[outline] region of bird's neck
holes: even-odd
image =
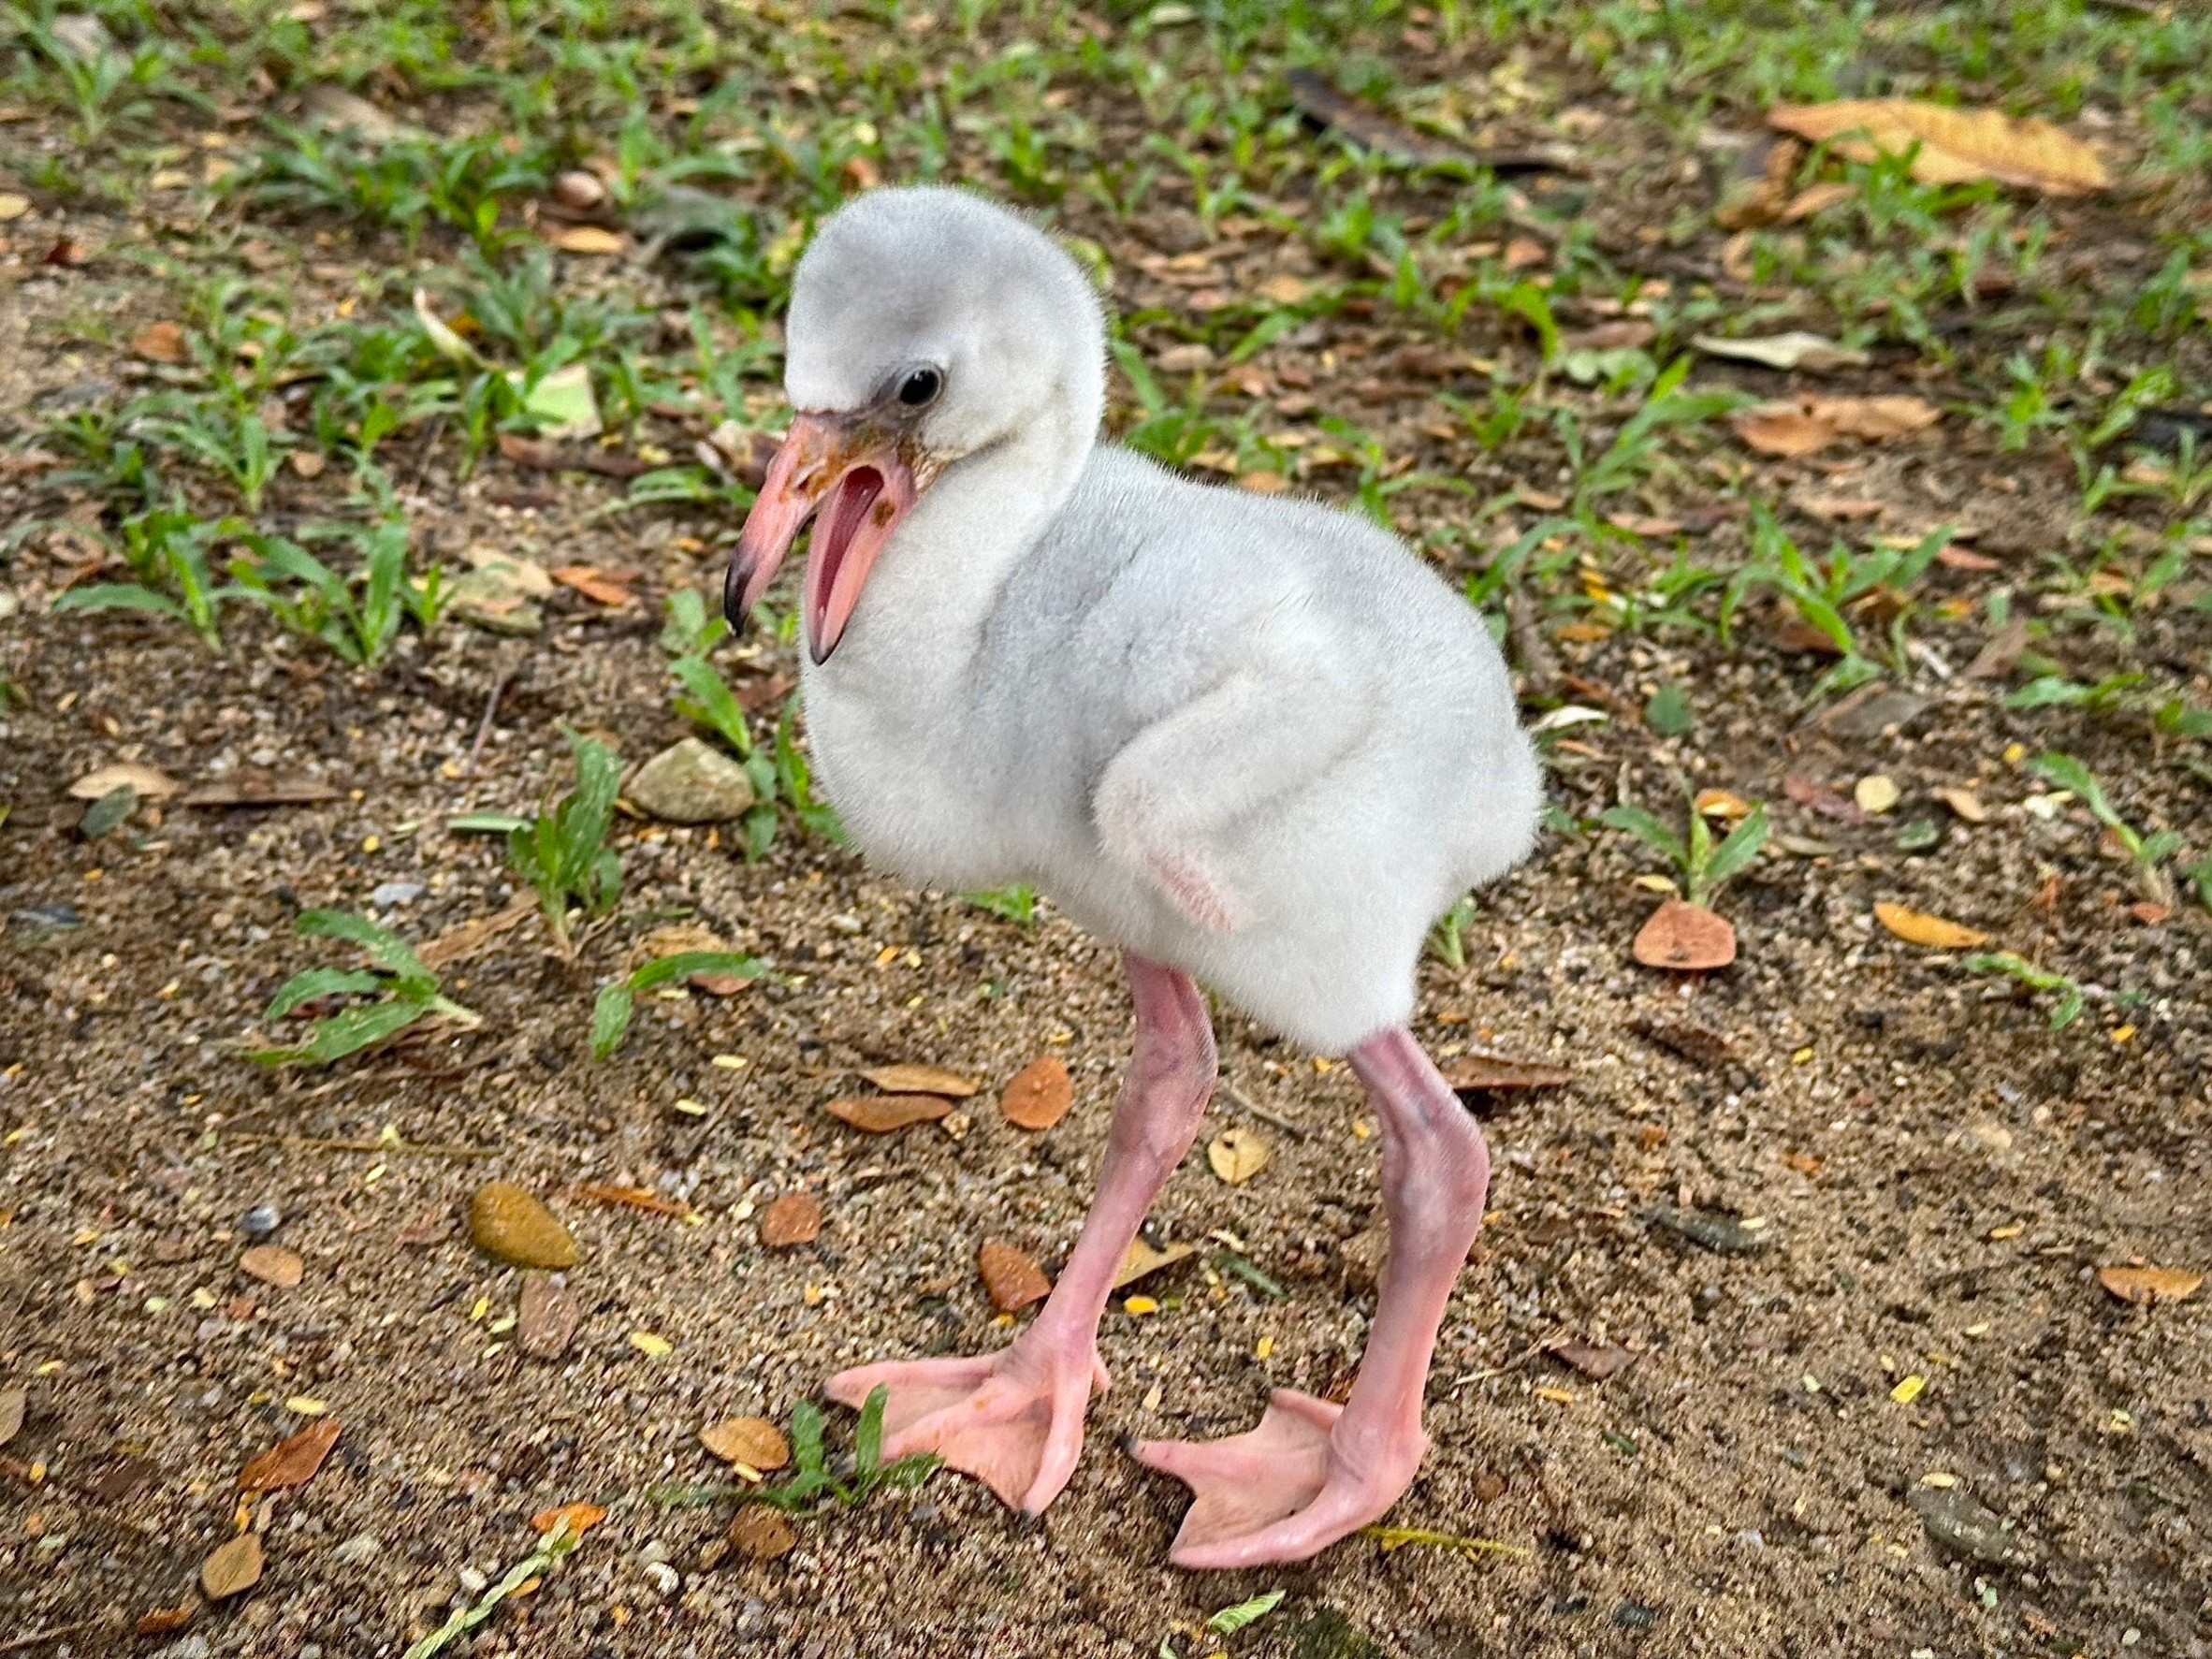
[[[884,692],[909,709],[922,709],[966,673],[1006,579],[1062,511],[1096,444],[1100,412],[1097,397],[1058,397],[997,442],[953,463],[923,495],[874,570],[843,642],[819,677],[840,692]]]

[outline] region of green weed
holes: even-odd
[[[658,958],[644,965],[620,981],[603,986],[595,1001],[590,1037],[592,1057],[603,1061],[612,1056],[625,1041],[638,993],[681,982],[698,974],[752,979],[766,971],[765,967],[753,957],[724,952],[687,952]]]
[[[283,986],[263,1013],[264,1022],[274,1023],[311,1003],[332,997],[367,998],[314,1021],[300,1044],[250,1050],[247,1056],[267,1066],[327,1065],[383,1043],[427,1016],[436,1014],[467,1027],[480,1024],[479,1015],[441,995],[441,982],[402,938],[365,917],[340,910],[319,910],[302,913],[294,925],[304,936],[346,940],[362,948],[374,966],[369,972],[319,968],[297,974]]]
[[[1601,815],[1600,822],[1632,836],[1672,864],[1682,879],[1685,897],[1690,904],[1704,906],[1725,884],[1750,867],[1769,837],[1769,818],[1763,803],[1757,805],[1717,844],[1703,811],[1691,808],[1687,838],[1678,835],[1649,810],[1634,805],[1618,805]]]
[[[505,834],[510,867],[535,890],[557,948],[565,955],[574,956],[573,911],[597,918],[611,911],[621,895],[622,868],[619,852],[607,843],[621,779],[621,765],[614,751],[593,738],[564,731],[577,764],[575,788],[528,818],[498,813],[471,814],[452,821],[448,827],[459,832]]]

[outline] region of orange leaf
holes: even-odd
[[[1726,967],[1737,958],[1737,939],[1731,924],[1709,910],[1676,899],[1667,899],[1652,914],[1632,942],[1633,958],[1645,966],[1683,970],[1703,970]]]
[[[1026,1130],[1041,1131],[1052,1128],[1072,1106],[1072,1084],[1066,1068],[1056,1056],[1046,1055],[1031,1063],[1009,1082],[1001,1094],[1001,1110],[1007,1120]]]
[[[785,1248],[811,1243],[820,1235],[823,1221],[823,1213],[820,1201],[811,1194],[799,1192],[786,1195],[769,1205],[760,1217],[759,1231],[763,1244],[771,1248]]]
[[[251,1462],[240,1474],[239,1484],[242,1492],[264,1492],[296,1488],[306,1484],[322,1467],[341,1433],[341,1422],[335,1418],[321,1419]]]
[[[940,1119],[952,1113],[952,1102],[938,1095],[902,1094],[838,1099],[826,1104],[824,1111],[864,1132],[878,1134],[893,1132],[917,1123]]]
[[[979,1085],[971,1080],[940,1068],[922,1064],[901,1063],[864,1070],[859,1074],[889,1094],[928,1094],[957,1099],[968,1099],[979,1092]]]
[[[530,1523],[535,1532],[548,1535],[563,1525],[573,1534],[579,1536],[604,1520],[608,1512],[604,1507],[588,1503],[577,1503],[544,1510],[531,1518]]]
[[[979,1271],[992,1302],[1000,1312],[1010,1313],[1049,1295],[1053,1284],[1036,1262],[1010,1244],[991,1240],[981,1246],[978,1260]]]
[[[575,1197],[600,1203],[630,1207],[653,1215],[681,1219],[692,1213],[688,1205],[669,1199],[648,1188],[592,1183],[576,1185],[572,1190]]]
[[[1988,180],[2060,196],[2082,195],[2107,187],[2111,179],[2100,157],[2087,144],[2049,123],[2033,118],[2015,119],[1994,110],[1968,110],[1906,99],[1878,99],[1806,106],[1778,105],[1768,112],[1768,123],[1777,128],[1814,142],[1831,141],[1834,152],[1849,160],[1868,162],[1879,155],[1913,154],[1912,175],[1922,183],[1959,183]]]
[[[569,587],[599,604],[611,608],[619,608],[631,604],[633,596],[629,588],[603,574],[596,566],[572,565],[553,570],[549,574],[553,581]]]
[[[2184,1271],[2145,1266],[2112,1266],[2100,1269],[2097,1277],[2106,1291],[2121,1301],[2136,1303],[2183,1301],[2194,1294],[2204,1284],[2204,1275]]]
[[[1988,942],[1988,934],[1893,903],[1882,902],[1875,905],[1875,916],[1889,932],[1906,941],[1928,948],[1947,950],[1971,949]]]
[[[141,358],[167,365],[182,365],[190,357],[182,328],[174,322],[164,321],[151,324],[138,333],[132,341],[132,349]]]
[[[1454,1060],[1444,1069],[1444,1080],[1456,1093],[1511,1090],[1555,1086],[1571,1082],[1571,1073],[1566,1069],[1490,1055],[1471,1054]]]

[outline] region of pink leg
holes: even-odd
[[[1203,995],[1186,975],[1131,954],[1126,958],[1136,1006],[1135,1053],[1113,1113],[1097,1196],[1077,1243],[1037,1320],[999,1353],[969,1359],[876,1363],[838,1373],[826,1385],[831,1398],[857,1408],[877,1386],[887,1386],[885,1457],[895,1459],[925,1449],[986,1482],[1005,1502],[1035,1515],[1064,1489],[1076,1464],[1089,1396],[1111,1383],[1097,1352],[1096,1331],[1122,1263],[1149,1207],[1193,1142],[1215,1081],[1215,1049]]]
[[[1256,1430],[1212,1443],[1147,1442],[1136,1450],[1141,1462],[1186,1481],[1195,1494],[1170,1557],[1185,1567],[1227,1568],[1304,1559],[1384,1515],[1410,1483],[1429,1443],[1419,1422],[1426,1373],[1452,1287],[1480,1228],[1489,1173],[1488,1154],[1477,1125],[1409,1034],[1401,1028],[1369,1040],[1351,1052],[1351,1065],[1379,1110],[1384,1138],[1384,1183],[1390,1247],[1369,1345],[1348,1400],[1342,1407],[1292,1390],[1277,1390]]]

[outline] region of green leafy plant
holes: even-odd
[[[2016,953],[1976,953],[1962,959],[1961,967],[1972,972],[2005,975],[2036,993],[2058,993],[2059,999],[2049,1012],[2049,1026],[2053,1031],[2064,1029],[2081,1016],[2087,997],[2082,986],[2066,975],[2036,967]]]
[[[250,597],[243,588],[217,583],[208,555],[212,543],[244,529],[236,520],[204,521],[178,504],[148,511],[124,519],[111,547],[120,552],[138,579],[129,583],[96,584],[69,589],[57,598],[51,608],[56,613],[113,609],[136,610],[184,622],[196,632],[210,650],[219,653],[224,649],[218,612],[223,601]]]
[[[1427,937],[1427,945],[1430,952],[1456,971],[1466,967],[1465,936],[1479,910],[1473,895],[1464,895],[1433,924]]]
[[[1681,876],[1687,902],[1703,907],[1721,888],[1750,866],[1769,837],[1768,816],[1763,803],[1755,806],[1723,840],[1716,843],[1704,813],[1692,807],[1687,838],[1677,835],[1651,811],[1634,805],[1620,805],[1602,814],[1601,822],[1635,837],[1672,864]]]
[[[1786,599],[1801,619],[1826,638],[1839,657],[1807,694],[1810,701],[1867,683],[1887,672],[1904,676],[1910,668],[1907,625],[1914,611],[1912,591],[1950,539],[1950,530],[1939,529],[1910,549],[1877,548],[1862,553],[1838,543],[1825,562],[1807,557],[1783,530],[1770,510],[1761,502],[1754,509],[1752,558],[1729,579],[1720,605],[1719,623],[1723,643],[1732,643],[1734,621],[1747,595],[1763,587]],[[1879,658],[1863,645],[1847,614],[1853,609],[1879,599],[1889,608],[1887,652]]]
[[[776,1485],[663,1485],[647,1489],[649,1499],[682,1506],[696,1506],[732,1498],[801,1515],[819,1515],[831,1506],[849,1509],[884,1490],[910,1493],[918,1490],[943,1463],[936,1453],[917,1452],[886,1464],[881,1454],[889,1388],[880,1385],[865,1400],[857,1424],[850,1468],[832,1469],[826,1449],[824,1414],[809,1402],[801,1401],[793,1407],[791,1422],[793,1474]]]
[[[234,559],[229,566],[240,596],[267,607],[289,630],[322,641],[349,664],[373,669],[381,664],[398,637],[403,618],[411,618],[426,636],[444,611],[445,595],[442,574],[433,570],[417,585],[405,576],[410,530],[403,519],[393,518],[365,529],[352,526],[321,527],[319,534],[354,540],[365,553],[361,570],[351,575],[341,573],[296,543],[282,537],[255,534],[240,538],[250,556]]]
[[[1203,1633],[1217,1636],[1231,1636],[1250,1626],[1275,1610],[1285,1598],[1287,1592],[1278,1589],[1259,1594],[1219,1609],[1208,1618],[1203,1627]],[[1157,1659],[1181,1659],[1172,1645],[1172,1637],[1162,1640]]]
[[[766,970],[756,958],[727,952],[687,952],[658,958],[642,966],[622,980],[604,986],[596,997],[590,1038],[593,1058],[605,1061],[621,1047],[630,1027],[637,994],[702,975],[754,978]]]
[[[2146,835],[2128,823],[2112,805],[2099,781],[2078,759],[2055,750],[2030,762],[2031,772],[2077,796],[2128,854],[2135,867],[2138,883],[2151,902],[2170,906],[2176,897],[2171,875],[2162,867],[2184,845],[2184,837],[2174,831],[2160,831]]]
[[[607,843],[621,778],[620,763],[615,752],[595,739],[564,731],[576,760],[577,777],[574,789],[530,819],[503,813],[473,813],[451,821],[449,827],[457,831],[507,835],[509,866],[538,893],[541,908],[559,950],[574,956],[571,912],[575,908],[593,917],[608,914],[619,898],[622,878],[620,853]]]
[[[473,1603],[454,1609],[444,1623],[409,1646],[401,1659],[430,1659],[488,1620],[503,1601],[550,1576],[581,1541],[582,1531],[572,1517],[564,1514],[558,1520],[534,1551],[484,1590]]]
[[[308,1004],[333,997],[367,998],[314,1021],[300,1044],[249,1050],[249,1057],[265,1065],[327,1065],[383,1043],[426,1016],[437,1014],[468,1027],[480,1024],[479,1015],[441,995],[441,982],[402,938],[364,916],[329,909],[305,911],[294,924],[303,936],[342,939],[361,947],[374,966],[371,971],[315,968],[297,974],[281,988],[263,1014],[265,1022],[280,1021]]]
[[[1032,886],[1023,883],[1016,883],[1001,889],[968,892],[960,895],[964,902],[1026,928],[1035,925],[1037,895]]]

